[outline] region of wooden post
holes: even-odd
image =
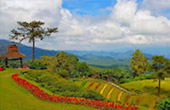
[[[23,68],[23,64],[21,56],[20,58],[20,62],[21,68]]]

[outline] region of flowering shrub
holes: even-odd
[[[98,89],[101,84],[100,82],[95,88],[95,90]]]
[[[88,88],[92,88],[90,87],[95,83],[93,82],[88,86]]]
[[[30,92],[36,97],[42,100],[54,102],[58,103],[56,102],[71,104],[76,104],[88,106],[100,109],[106,109],[113,110],[117,109],[126,110],[137,110],[138,108],[137,106],[133,106],[127,103],[128,104],[121,104],[121,101],[120,103],[114,102],[116,103],[112,102],[96,100],[85,99],[73,97],[69,97],[57,96],[53,94],[54,95],[51,95],[47,93],[46,93],[38,87],[32,84],[31,84],[24,79],[19,78],[18,76],[19,74],[17,73],[12,75],[12,79],[20,86],[24,88]]]

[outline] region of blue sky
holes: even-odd
[[[71,11],[71,13],[81,15],[99,16],[107,15],[111,13],[111,11],[106,9],[109,7],[113,7],[117,2],[117,0],[63,0],[63,2],[62,7],[67,9]],[[164,15],[168,17],[169,20],[170,18],[170,7],[165,9],[160,10],[156,10],[157,12],[158,13]],[[141,6],[144,0],[138,0],[136,1],[138,4],[138,8],[142,8],[142,6]],[[168,1],[170,0],[167,0],[167,5],[168,3],[170,4]]]
[[[103,12],[103,8],[104,9],[108,7],[110,7],[116,4],[117,1],[115,0],[63,0],[63,5],[62,3],[63,8],[69,9],[72,13],[83,15],[99,16],[103,14],[110,14],[106,12],[108,11]]]

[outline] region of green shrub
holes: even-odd
[[[35,69],[40,70],[47,69],[46,65],[42,64],[38,62],[33,62],[35,63],[31,63],[30,67],[31,69]]]
[[[70,78],[69,81],[74,82],[79,80],[76,78]]]
[[[134,80],[130,78],[128,79],[123,79],[124,84],[125,83],[133,81]]]
[[[77,97],[81,98],[82,96],[83,95],[78,92],[75,92],[65,91],[60,94],[60,95],[70,97],[74,97],[72,96]]]
[[[20,68],[21,66],[20,61],[18,60],[14,60],[16,61],[9,61],[8,63],[8,67],[16,68]],[[23,60],[23,65],[27,65],[25,66],[30,67],[31,63],[31,61],[29,60]],[[5,65],[5,61],[0,59],[0,66],[3,65]]]
[[[63,77],[65,78],[70,76],[69,72],[66,70],[63,70],[59,71],[59,74]]]
[[[57,80],[57,78],[52,75],[46,70],[47,71],[43,70],[30,70],[25,72],[24,73],[24,77],[26,78],[34,81],[40,83],[51,81]]]
[[[141,75],[134,78],[133,77],[122,79],[120,83],[125,83],[133,81],[144,80],[153,78],[152,75],[153,74],[144,74],[146,75]]]
[[[52,76],[46,75],[47,74],[43,74],[39,76],[38,77],[37,79],[39,80],[36,82],[40,83],[45,82],[57,80]]]
[[[87,82],[85,81],[84,80],[81,84],[82,88],[83,87],[85,86]]]
[[[60,95],[65,96],[73,97],[71,96],[82,98],[82,97],[85,98],[93,99],[98,100],[98,99],[103,100],[104,98],[102,96],[95,92],[90,90],[80,89],[80,91],[71,92],[69,91],[65,91],[60,94]]]
[[[54,74],[51,72],[47,70],[30,70],[26,72],[25,71],[24,77],[31,80],[37,82],[38,84],[39,82],[41,86],[47,89],[56,94],[60,94],[59,95],[72,97],[72,96],[81,98],[98,99],[102,100],[105,98],[99,94],[94,92],[94,91],[83,88],[67,80],[66,80],[58,75]]]
[[[8,61],[8,67],[16,68],[21,67],[20,62],[19,60],[15,61]]]
[[[100,95],[100,94],[90,90],[87,90],[87,92],[85,91],[80,92],[83,93],[84,93],[82,97],[85,97],[86,98],[98,100],[98,99],[103,100],[104,99],[103,96]]]
[[[170,110],[170,97],[167,97],[163,99],[157,103],[157,109],[160,110]]]

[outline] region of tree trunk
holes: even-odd
[[[158,97],[160,95],[160,91],[161,81],[161,75],[159,75],[159,79],[158,86]],[[158,66],[158,67],[160,71],[160,62]]]
[[[35,60],[35,38],[33,36],[33,49],[32,58],[32,62],[36,61]]]
[[[159,77],[158,90],[158,97],[160,95],[160,91],[161,81],[161,77]]]
[[[137,72],[135,71],[133,74],[133,78],[135,78],[137,76]]]
[[[22,58],[20,58],[20,65],[22,69],[23,67],[23,65]]]

